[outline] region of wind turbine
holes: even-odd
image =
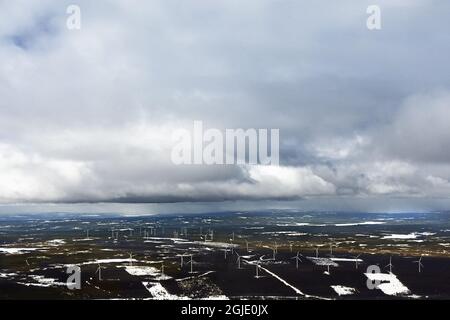
[[[161,265],[161,275],[164,276],[164,262],[162,262]]]
[[[209,233],[209,235],[211,239],[211,241],[214,241],[214,230],[211,229]]]
[[[256,273],[255,278],[258,278],[256,279],[260,278],[259,273],[259,261],[257,261],[255,265],[256,267]]]
[[[190,257],[190,261],[187,263],[190,263],[190,272],[188,272],[192,274],[193,272],[193,256],[191,253]]]
[[[187,254],[184,253],[180,255],[180,261],[181,259],[180,264],[180,268],[182,268],[184,264],[184,256]]]
[[[319,247],[316,247],[316,251],[315,249],[316,253],[316,258],[320,257],[319,256]]]
[[[236,252],[235,252],[237,256],[238,257],[236,262],[238,263],[238,269],[241,269],[241,256]]]
[[[131,253],[129,253],[129,264],[130,266],[134,265],[132,264],[133,260],[133,254]]]
[[[296,261],[296,269],[298,270],[299,261],[302,262],[301,258],[300,257],[299,258],[300,254],[301,253],[297,252],[296,256],[295,256],[290,259],[295,259]]]
[[[98,267],[95,273],[98,273],[98,280],[101,281],[102,281],[101,272],[102,268],[103,269],[105,268],[100,265],[102,264],[98,264]]]
[[[276,247],[274,247],[273,249],[272,247],[273,255],[273,260],[276,260]]]
[[[30,267],[29,261],[28,263],[28,259],[25,259],[25,261],[28,267],[29,265]]]
[[[393,264],[392,263],[392,257],[391,255],[389,262],[389,264],[385,266],[388,267],[389,267],[389,272],[392,273]]]
[[[246,244],[246,248],[248,254],[249,251],[249,245],[248,240],[245,240]]]
[[[86,239],[89,239],[89,229],[87,229],[86,232]]]
[[[421,264],[422,259],[422,255],[419,259],[420,260],[414,261],[413,262],[413,263],[417,263],[418,265],[418,272],[421,273],[421,268],[422,268],[424,267],[422,263]]]
[[[355,268],[358,269],[359,257],[362,255],[360,254],[354,257],[355,259]]]
[[[329,246],[330,250],[330,257],[333,257],[333,245],[331,242]]]
[[[293,250],[293,245],[291,241],[289,244],[290,252],[294,251]]]

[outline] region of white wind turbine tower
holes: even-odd
[[[320,257],[319,256],[319,247],[316,247],[316,251],[315,249],[316,253],[316,258]]]
[[[164,276],[164,262],[162,262],[161,265],[161,275]]]
[[[238,265],[238,269],[242,269],[241,266],[241,256],[236,252],[235,252],[237,256],[237,260],[236,261]]]
[[[87,229],[86,232],[86,239],[89,239],[89,229]]]
[[[193,256],[191,253],[190,257],[190,261],[187,263],[190,263],[190,272],[188,272],[192,274],[193,272]]]
[[[256,268],[256,273],[255,278],[258,278],[256,279],[260,278],[259,273],[259,260],[255,262],[257,263],[255,264]]]
[[[224,257],[226,261],[227,257],[228,248],[227,246],[224,250]]]
[[[359,257],[362,255],[360,254],[354,257],[355,261],[355,268],[358,269]]]
[[[245,240],[246,246],[246,250],[248,254],[249,251],[249,245],[248,240]]]
[[[272,247],[273,255],[273,260],[276,260],[276,247],[274,247],[273,249]]]
[[[302,262],[301,257],[300,259],[300,254],[301,253],[297,252],[296,256],[295,256],[290,259],[295,259],[296,261],[296,268],[298,271],[299,261]]]
[[[129,253],[129,265],[132,266],[133,264],[133,254],[131,253]]]
[[[185,253],[184,253],[180,255],[180,268],[182,268],[184,264],[184,256],[187,254]]]
[[[100,265],[102,264],[98,264],[98,268],[97,268],[95,273],[98,273],[98,280],[101,281],[102,281],[101,270],[104,269],[106,269]]]
[[[422,268],[424,267],[421,261],[422,261],[422,257],[424,256],[422,256],[418,259],[420,260],[414,261],[413,262],[413,263],[417,263],[418,265],[418,272],[421,273],[421,268]]]
[[[389,264],[385,266],[388,267],[389,267],[389,272],[392,273],[393,264],[392,263],[392,257],[391,255],[389,262]]]
[[[291,241],[289,244],[290,252],[294,251],[293,250],[293,245]]]

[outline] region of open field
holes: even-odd
[[[129,217],[110,215],[93,216],[66,214],[0,217],[0,299],[290,299],[450,299],[450,225],[447,213],[402,214],[304,213],[280,211],[276,212],[232,212],[195,215],[174,215]],[[68,278],[67,267],[77,264],[81,269],[81,290],[68,290],[66,283]],[[369,266],[379,266],[380,274],[366,274]],[[374,287],[368,286],[368,278],[381,281]],[[422,256],[420,273],[418,262]],[[388,265],[392,261],[392,270]]]

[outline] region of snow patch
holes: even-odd
[[[367,278],[372,281],[378,281],[382,282],[377,286],[377,289],[380,289],[384,294],[394,296],[402,295],[406,295],[410,293],[410,291],[407,287],[402,284],[395,274],[391,273],[387,274],[383,273],[365,273]]]
[[[331,287],[339,296],[352,295],[356,293],[358,291],[354,288],[348,287],[340,285],[332,285]]]

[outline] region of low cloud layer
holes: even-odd
[[[366,27],[368,1],[245,1],[129,1],[113,0],[101,3],[89,1],[0,1],[0,203],[74,203],[119,202],[123,203],[216,202],[227,200],[300,200],[328,203],[345,203],[348,208],[364,199],[375,199],[382,204],[394,198],[420,200],[421,208],[434,205],[436,198],[448,200],[450,193],[450,132],[448,125],[450,110],[449,19],[450,3],[436,0],[378,1],[382,11],[382,30],[369,31]],[[194,120],[202,120],[208,128],[280,128],[280,166],[238,166],[174,165],[171,161],[172,133],[181,127],[191,130]],[[66,28],[66,7],[74,2],[81,7],[82,30],[71,31]]]

